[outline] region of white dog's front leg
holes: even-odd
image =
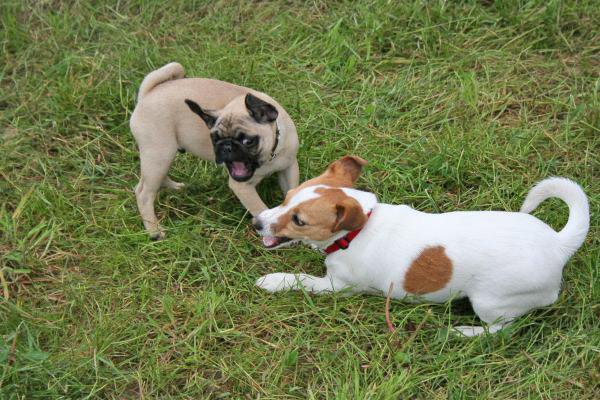
[[[311,292],[317,293],[340,291],[347,286],[334,281],[331,277],[327,276],[321,278],[305,274],[279,273],[273,273],[262,276],[256,281],[256,285],[261,288],[270,292],[274,292],[300,289],[302,287]]]

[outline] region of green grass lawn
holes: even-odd
[[[0,9],[0,399],[167,399],[455,399],[594,398],[600,392],[600,191],[600,8],[597,1],[275,1],[62,1],[3,0]],[[587,240],[565,268],[563,288],[557,303],[520,318],[508,332],[468,340],[446,334],[450,325],[479,323],[467,303],[410,305],[394,301],[390,312],[397,332],[389,334],[384,317],[384,297],[327,295],[315,296],[300,292],[271,295],[254,287],[255,279],[268,272],[289,271],[324,274],[323,256],[302,246],[266,252],[250,225],[250,219],[227,186],[225,170],[188,155],[179,155],[171,171],[174,179],[188,184],[184,192],[161,191],[157,211],[167,231],[167,240],[152,243],[144,233],[132,190],[139,171],[137,149],[127,126],[139,84],[146,73],[173,60],[185,66],[187,75],[217,78],[266,91],[284,105],[296,122],[301,142],[299,157],[302,180],[318,175],[329,162],[345,154],[357,154],[370,162],[357,186],[377,194],[381,202],[406,203],[427,212],[462,210],[517,210],[535,181],[557,174],[579,181],[591,200],[591,228]],[[534,213],[559,230],[568,218],[567,206],[552,199]],[[271,207],[283,199],[274,177],[263,182],[258,191]]]

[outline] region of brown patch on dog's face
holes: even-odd
[[[406,273],[404,283],[404,288],[407,292],[420,295],[434,292],[444,288],[450,280],[452,275],[452,262],[446,254],[443,246],[427,247],[421,253],[412,263]]]
[[[282,205],[286,205],[289,201],[297,192],[306,187],[312,186],[323,185],[335,187],[352,187],[360,175],[363,166],[369,162],[357,156],[345,156],[330,164],[324,173],[319,176],[304,182],[296,188],[289,190]]]
[[[324,241],[329,239],[336,233],[342,230],[355,230],[366,224],[367,218],[358,202],[353,198],[346,195],[341,189],[318,188],[314,191],[321,196],[299,204],[278,218],[277,222],[272,225],[271,229],[274,236],[317,241]]]

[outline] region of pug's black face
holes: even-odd
[[[275,107],[251,94],[247,94],[244,99],[245,109],[239,113],[217,116],[205,111],[195,102],[189,99],[184,100],[189,108],[203,119],[209,129],[217,164],[225,164],[231,177],[238,182],[243,182],[251,179],[255,172],[261,165],[261,159],[265,160],[272,150],[261,146],[261,137],[273,135],[273,126],[278,116],[278,112]]]
[[[217,164],[225,163],[231,177],[238,182],[243,182],[249,180],[260,165],[259,140],[259,136],[252,136],[245,133],[238,133],[235,137],[229,136],[222,137],[218,132],[214,131],[211,134],[211,139],[213,144],[215,156],[215,160]]]

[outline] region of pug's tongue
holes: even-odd
[[[273,236],[267,236],[263,237],[263,243],[265,247],[272,247],[278,244],[278,242],[279,242],[277,238]]]
[[[237,177],[244,177],[248,174],[248,170],[243,162],[235,161],[234,161],[232,165],[231,171],[232,175],[236,176]]]

